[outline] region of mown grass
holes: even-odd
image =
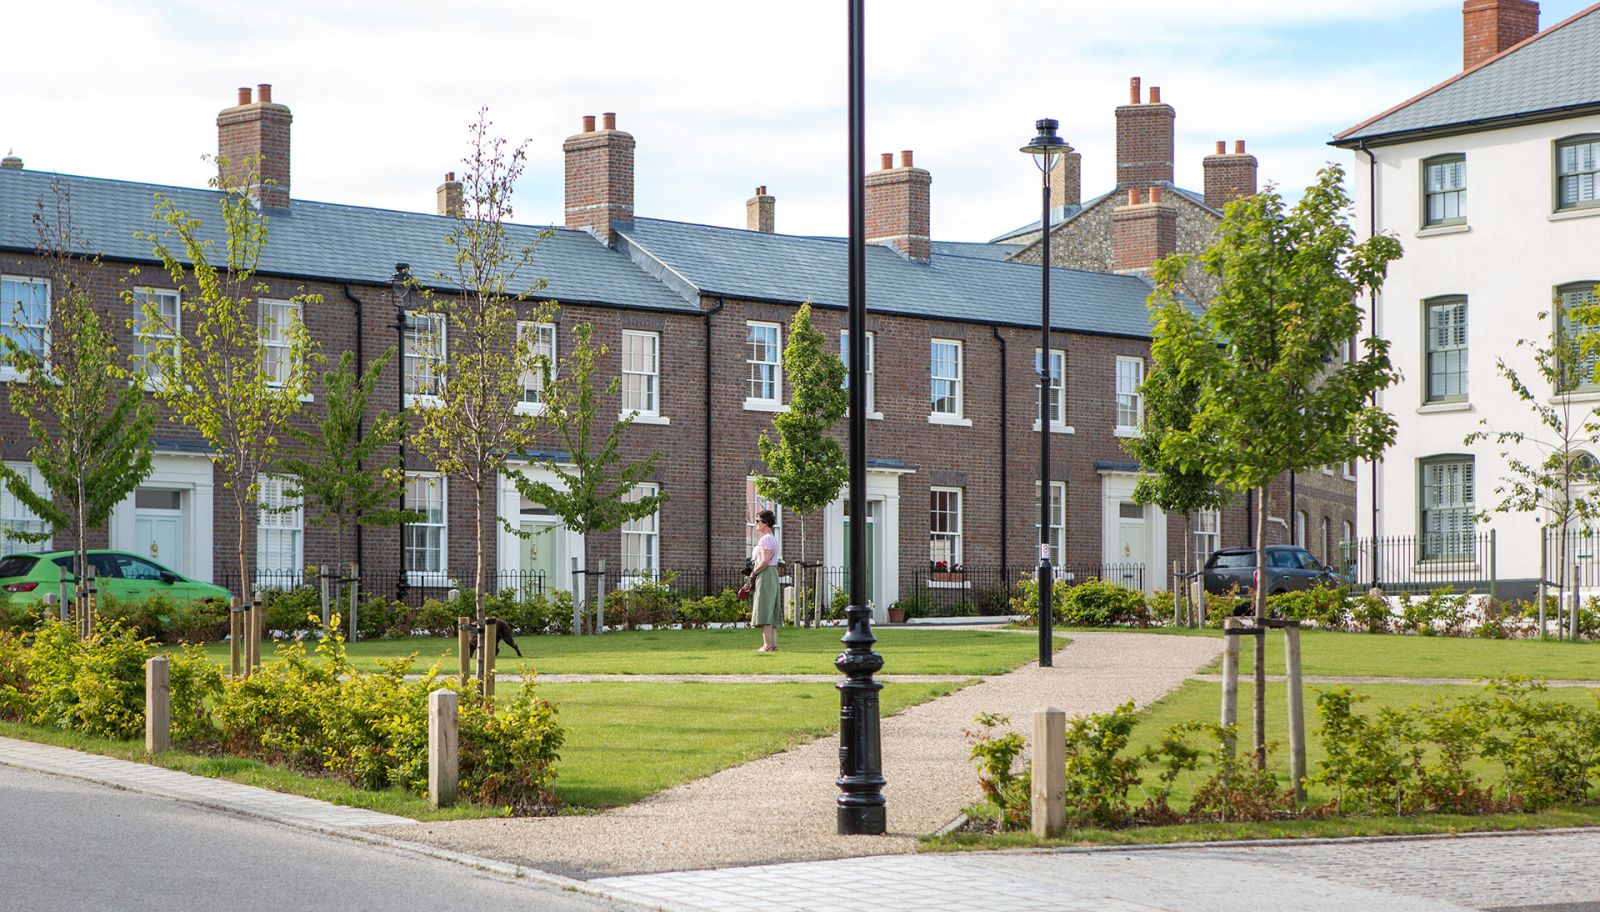
[[[540,695],[556,704],[567,738],[557,765],[557,793],[572,810],[628,804],[667,788],[810,741],[838,729],[838,696],[831,683],[729,684],[602,682],[538,685]],[[336,779],[309,775],[247,759],[199,755],[175,750],[152,756],[145,754],[142,742],[96,738],[69,731],[14,723],[0,723],[0,735],[45,743],[312,798],[426,821],[501,816],[500,809],[466,804],[443,810],[430,809],[426,798],[396,788],[378,792],[356,789]],[[880,696],[884,716],[967,686],[968,682],[886,684]],[[506,697],[517,685],[504,685],[499,693]]]
[[[1305,675],[1417,678],[1456,678],[1470,680],[1513,674],[1546,680],[1600,680],[1600,643],[1545,640],[1509,640],[1306,630],[1302,632],[1302,670]],[[1283,635],[1274,631],[1267,638],[1266,667],[1268,674],[1284,674]],[[1247,636],[1241,640],[1240,674],[1254,672],[1253,642]],[[1211,674],[1221,671],[1220,658],[1202,670]]]
[[[832,661],[842,650],[842,628],[785,628],[779,632],[779,652],[759,655],[760,633],[747,628],[610,632],[599,636],[521,636],[516,639],[525,657],[519,659],[509,647],[500,648],[496,668],[499,673],[520,674],[535,670],[544,674],[686,674],[707,675],[760,674],[837,674]],[[875,629],[876,649],[885,659],[884,674],[991,675],[1009,672],[1037,657],[1037,639],[999,631]],[[419,671],[437,661],[447,672],[457,667],[457,641],[453,638],[372,639],[347,645],[350,659],[357,669],[375,670],[379,659],[415,655]],[[227,642],[208,644],[207,652],[223,666],[230,660]],[[275,646],[263,644],[263,658],[268,658]],[[1057,649],[1068,644],[1066,637],[1057,637]]]

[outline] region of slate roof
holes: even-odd
[[[1119,184],[1117,188],[1102,194],[1079,206],[1070,206],[1058,208],[1052,212],[1052,232],[1108,198],[1125,192]],[[1037,219],[1027,225],[1009,231],[992,239],[990,244],[1001,244],[1013,238],[1041,231],[1043,221]],[[1159,182],[1163,188],[1177,193],[1195,203],[1208,209],[1203,193],[1183,188],[1169,182]],[[1020,248],[1030,245],[1014,245]]]
[[[1549,117],[1563,112],[1587,109],[1600,110],[1600,4],[1596,4],[1482,63],[1373,118],[1335,135],[1332,145],[1347,146],[1380,139],[1394,140],[1417,134],[1463,132],[1479,126]]]
[[[435,215],[296,200],[287,209],[268,211],[268,243],[259,269],[261,273],[387,286],[396,262],[410,262],[413,274],[426,283],[438,272],[448,272],[452,264],[443,240],[452,220]],[[158,193],[208,222],[206,235],[221,242],[218,191],[62,175],[39,171],[0,169],[0,249],[33,252],[39,240],[32,219],[41,198],[53,210],[52,182],[58,179],[71,198],[74,224],[86,248],[80,252],[117,260],[148,262],[154,259],[148,243],[133,238],[133,232],[159,229],[151,215]],[[698,312],[700,308],[585,232],[556,228],[552,236],[538,242],[528,278],[544,277],[549,283],[537,296],[570,303],[598,303],[648,309]],[[532,243],[545,228],[514,224],[508,227],[517,244]]]
[[[932,252],[936,255],[965,256],[999,260],[1005,260],[1022,249],[1026,245],[986,242],[931,241]]]
[[[847,254],[844,240],[791,236],[643,218],[618,227],[627,243],[703,293],[748,299],[798,303],[808,300],[822,307],[841,308],[847,305]],[[928,263],[913,263],[891,247],[867,246],[867,305],[870,312],[1035,327],[1040,319],[1040,266],[981,258],[934,254]],[[1140,277],[1054,268],[1051,283],[1052,324],[1058,330],[1149,339],[1151,328],[1146,302],[1152,287]]]

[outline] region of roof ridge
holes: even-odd
[[[1595,12],[1600,11],[1600,1],[1540,31],[1470,68],[1465,69],[1416,95],[1333,136],[1335,142],[1408,107],[1516,52]]]

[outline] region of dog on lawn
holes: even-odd
[[[486,624],[492,626],[495,632],[496,646],[496,656],[498,656],[502,644],[509,645],[516,653],[519,658],[523,656],[514,638],[512,626],[505,620],[490,616],[485,619]],[[479,646],[479,635],[477,630],[469,630],[470,656],[475,656]]]

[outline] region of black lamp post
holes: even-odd
[[[397,361],[399,372],[397,387],[397,415],[403,413],[405,406],[406,385],[405,362],[406,331],[409,327],[409,311],[413,298],[412,278],[408,263],[396,263],[394,274],[391,279],[392,300],[396,318],[392,326],[397,332]],[[407,524],[402,520],[399,525],[399,568],[395,588],[397,600],[404,601],[410,587],[406,572],[406,544]],[[400,466],[403,474],[405,470],[405,432],[401,433],[398,444]],[[406,484],[403,483],[399,507],[403,516],[406,508],[405,501]]]
[[[874,651],[866,579],[866,384],[850,382],[849,503],[852,517],[849,541],[850,592],[844,650],[834,663],[845,679],[836,685],[840,693],[840,774],[837,780],[837,832],[842,835],[882,835],[886,830],[879,720],[879,684],[872,676],[883,667],[883,658]],[[848,289],[849,361],[853,371],[866,363],[864,81],[864,0],[847,0],[849,13],[848,248]]]
[[[1046,118],[1036,121],[1037,136],[1020,151],[1031,155],[1042,173],[1041,346],[1038,360],[1040,435],[1040,521],[1037,578],[1039,602],[1039,661],[1041,668],[1053,665],[1053,569],[1051,561],[1049,536],[1051,513],[1050,437],[1051,433],[1050,393],[1051,385],[1050,362],[1051,322],[1050,311],[1050,259],[1051,173],[1059,159],[1070,150],[1070,146],[1055,134],[1059,124],[1055,119]]]

